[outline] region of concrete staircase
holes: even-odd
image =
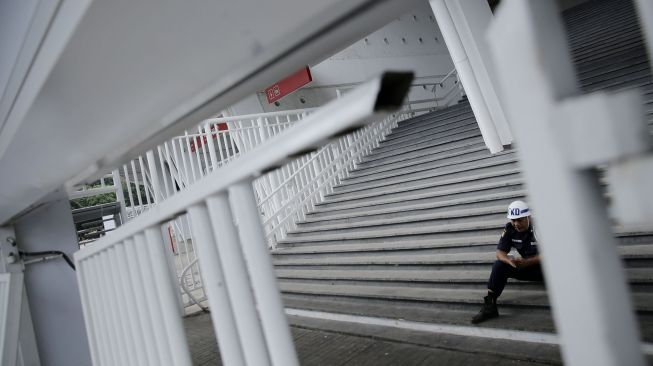
[[[492,156],[485,147],[469,104],[462,102],[454,106],[402,122],[306,219],[273,253],[276,271],[287,307],[386,318],[459,325],[467,325],[480,306],[494,257],[495,247],[504,224],[507,205],[514,199],[527,199],[517,156],[513,149]],[[570,43],[583,90],[640,88],[649,118],[653,123],[653,81],[632,2],[608,0],[590,2],[564,12]],[[626,269],[644,340],[653,340],[653,232],[614,228]],[[500,318],[483,323],[481,327],[534,331],[555,332],[545,287],[535,283],[511,281],[500,299]]]

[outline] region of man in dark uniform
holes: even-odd
[[[537,242],[532,224],[530,210],[524,201],[514,201],[509,205],[507,218],[511,220],[506,225],[497,247],[496,258],[488,283],[488,294],[484,299],[484,303],[480,311],[471,321],[475,324],[499,316],[496,300],[501,294],[509,278],[527,281],[543,281],[543,276],[541,268]],[[508,254],[513,246],[522,257],[516,258]]]

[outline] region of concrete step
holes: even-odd
[[[408,145],[433,139],[445,134],[450,136],[453,133],[469,131],[474,127],[478,128],[477,123],[471,111],[468,112],[461,119],[445,124],[440,124],[439,121],[429,124],[421,125],[403,133],[399,134],[394,131],[389,134],[384,140],[380,142],[378,147],[374,149],[375,154],[391,150]]]
[[[337,202],[342,202],[352,199],[359,200],[380,195],[395,195],[419,189],[432,188],[437,186],[443,189],[464,188],[465,186],[483,183],[500,182],[506,179],[514,179],[519,167],[513,155],[504,155],[461,164],[407,174],[380,179],[374,181],[343,185],[334,188],[333,192],[325,196],[325,200],[320,206],[327,206]]]
[[[482,302],[482,298],[477,299],[477,303],[464,303],[452,304],[432,302],[349,297],[335,296],[313,296],[294,293],[284,293],[283,298],[286,308],[319,311],[337,315],[341,314],[362,316],[393,320],[419,322],[423,324],[445,324],[469,327],[471,318],[477,313]],[[499,311],[500,317],[472,327],[480,332],[495,329],[555,333],[555,328],[550,309],[530,307],[526,309],[516,306],[504,305],[500,300]],[[491,338],[471,339],[445,342],[447,348],[456,347],[477,352],[484,349],[500,351],[513,350],[526,350],[512,339],[505,347],[497,347]],[[653,338],[653,315],[640,313],[637,316],[643,341],[650,342]],[[542,352],[549,349],[538,344],[526,353],[530,361],[542,357]],[[377,330],[369,335],[375,337],[386,337],[395,332]],[[366,330],[359,323],[349,332],[360,332]],[[321,327],[334,327],[333,322],[319,324]],[[547,357],[546,365],[557,364]],[[415,334],[410,334],[407,339],[415,341]],[[523,342],[525,347],[533,346],[533,343]],[[438,335],[428,334],[429,340]],[[465,365],[472,363],[461,363]]]
[[[391,241],[391,240],[360,242],[344,242],[340,241],[317,243],[319,244],[303,243],[303,242],[293,246],[284,245],[280,242],[280,247],[271,252],[280,259],[283,256],[291,256],[307,254],[347,253],[362,252],[386,252],[412,250],[427,249],[438,249],[445,253],[449,249],[461,252],[469,251],[473,250],[478,251],[480,247],[496,246],[498,240],[496,232],[492,235],[482,236],[475,235],[466,237],[443,239],[436,239],[430,238],[399,240]]]
[[[431,203],[436,204],[453,199],[460,199],[474,197],[485,194],[505,193],[522,189],[522,180],[519,174],[519,169],[509,168],[504,170],[496,170],[491,172],[468,176],[464,178],[456,178],[449,180],[443,179],[438,182],[427,182],[422,185],[409,188],[401,191],[392,189],[384,192],[358,195],[356,199],[330,200],[315,205],[317,214],[328,211],[340,211],[349,209],[383,205],[387,207],[394,207],[403,202],[421,200],[426,204]],[[463,186],[455,184],[464,182],[470,183]]]
[[[582,41],[578,41],[570,44],[572,49],[571,56],[592,54],[594,52],[614,46],[635,39],[641,39],[641,33],[637,19],[629,19],[623,21],[620,28],[615,32],[614,28],[603,29],[603,33],[596,33],[595,37],[587,38]]]
[[[442,253],[431,251],[429,255],[423,255],[426,251],[411,250],[403,252],[382,252],[353,254],[338,256],[330,254],[326,255],[303,256],[297,255],[274,255],[273,260],[275,266],[350,266],[355,265],[378,266],[413,265],[418,266],[434,266],[471,265],[491,265],[495,260],[495,251],[461,252],[448,252]],[[642,261],[650,261],[653,257],[653,245],[647,244],[618,246],[619,252],[623,260],[635,262]],[[501,231],[502,226],[498,228],[495,226],[492,231],[483,237],[487,238],[493,234],[496,241]]]
[[[387,136],[385,140],[381,142],[381,146],[389,145],[408,138],[412,138],[422,133],[429,132],[434,129],[441,130],[439,131],[450,129],[475,122],[474,117],[470,107],[464,109],[458,109],[458,113],[450,115],[445,118],[442,117],[438,118],[425,119],[419,122],[421,123],[402,127],[397,127]]]
[[[642,76],[649,75],[650,77],[650,68],[647,62],[638,62],[640,63],[627,65],[611,70],[606,70],[593,76],[582,78],[580,81],[584,84],[594,84],[617,80],[627,80],[636,79]]]
[[[580,69],[578,75],[580,83],[582,83],[586,80],[594,81],[590,78],[602,77],[600,76],[610,77],[619,73],[626,73],[626,70],[633,68],[648,68],[648,60],[644,49],[637,49],[636,52],[632,52],[627,55],[619,55],[624,58],[615,61],[613,57],[604,61],[600,64],[597,62],[587,66],[581,71]]]
[[[645,69],[619,78],[599,81],[591,83],[582,84],[583,91],[588,92],[592,92],[602,90],[616,91],[637,88],[650,85],[653,81],[651,75]]]
[[[408,160],[402,165],[396,163],[370,169],[363,171],[357,171],[341,181],[341,185],[334,187],[334,191],[346,190],[345,187],[349,187],[379,180],[384,180],[406,174],[413,174],[421,171],[425,171],[475,161],[479,161],[494,158],[494,157],[513,153],[509,151],[491,155],[485,146],[474,145],[474,148],[469,147],[452,151],[436,154],[429,155],[418,158]]]
[[[477,222],[504,216],[507,205],[503,204],[479,208],[478,207],[459,209],[452,209],[440,212],[404,211],[398,214],[358,218],[358,220],[331,220],[327,222],[323,221],[316,223],[301,223],[298,228],[292,231],[292,235],[303,233],[311,233],[331,231],[338,231],[357,230],[370,227],[384,227],[388,228],[399,225],[403,227],[410,227],[413,225],[430,225],[450,224],[466,222]]]
[[[599,74],[605,70],[617,69],[624,65],[628,65],[634,63],[638,63],[648,58],[644,47],[639,47],[625,53],[621,53],[592,62],[581,65],[577,65],[576,69],[580,79],[583,79],[589,76],[593,76],[595,74]]]
[[[403,121],[399,121],[397,129],[399,130],[420,124],[426,120],[430,120],[442,118],[446,118],[451,115],[458,114],[460,109],[469,108],[469,102],[461,102],[443,109],[437,110],[433,112],[428,113]]]
[[[412,288],[430,288],[434,286],[441,288],[470,289],[486,289],[491,270],[489,266],[487,268],[469,269],[458,269],[454,267],[450,269],[417,269],[401,267],[393,270],[381,269],[322,269],[318,270],[297,268],[293,269],[275,269],[276,279],[296,284],[327,284],[331,286],[365,285],[376,286],[390,286]],[[646,268],[625,268],[624,271],[632,293],[649,293],[653,284],[653,270]],[[513,290],[546,290],[543,282],[521,281],[509,278],[507,287]]]
[[[478,220],[469,222],[464,219],[437,220],[417,221],[395,224],[384,224],[372,226],[360,227],[351,226],[334,230],[306,231],[294,231],[289,233],[286,240],[300,240],[305,241],[326,240],[344,240],[366,238],[371,238],[413,235],[434,235],[445,234],[450,237],[467,235],[471,232],[484,233],[497,233],[505,224],[505,218],[499,215],[478,216]]]
[[[346,221],[369,218],[393,217],[397,215],[403,215],[405,211],[411,211],[429,213],[441,212],[453,209],[472,207],[485,207],[499,204],[517,199],[524,199],[526,195],[526,191],[510,191],[510,192],[491,194],[485,194],[459,199],[455,198],[436,203],[423,202],[420,200],[403,200],[394,205],[377,205],[357,207],[353,209],[316,211],[308,214],[305,220],[300,225],[325,222],[332,220],[337,223],[340,220]]]
[[[349,215],[343,215],[339,218],[317,219],[311,218],[298,223],[298,228],[303,230],[308,229],[317,229],[339,225],[367,225],[371,223],[382,222],[392,222],[392,220],[405,220],[416,217],[436,217],[437,214],[441,217],[456,217],[460,215],[470,215],[466,217],[474,216],[477,212],[495,212],[504,213],[509,203],[513,201],[515,197],[507,197],[502,199],[491,200],[455,205],[441,205],[434,207],[427,205],[420,205],[420,207],[405,207],[384,212],[377,212],[374,210],[370,210],[364,213],[353,216]]]
[[[296,283],[280,279],[279,286],[282,293],[289,293],[300,294],[363,298],[433,302],[449,304],[461,303],[466,304],[479,304],[479,300],[487,293],[487,289],[464,289],[442,288],[437,287],[423,288],[399,286],[346,285],[333,286],[327,284],[305,283]],[[501,307],[511,306],[545,308],[550,307],[546,291],[542,290],[514,290],[507,287],[500,297]],[[645,293],[634,293],[632,296],[635,309],[640,312],[653,313],[653,294]]]
[[[470,132],[480,132],[474,118],[470,118],[463,124],[454,126],[453,128],[441,131],[438,129],[431,129],[432,133],[424,133],[415,138],[403,140],[393,143],[382,144],[373,150],[372,154],[376,159],[398,154],[396,152],[402,152],[407,148],[432,146],[434,141],[442,142],[443,139],[458,135],[464,135],[468,137]],[[367,157],[363,160],[366,162],[373,160]]]
[[[614,43],[616,33],[629,34],[634,37],[641,37],[641,33],[639,25],[637,21],[630,18],[623,18],[623,19],[616,21],[608,27],[599,25],[595,27],[591,27],[581,34],[571,35],[573,34],[568,34],[568,42],[569,46],[573,51],[587,45],[593,45],[594,47],[601,48],[602,44],[609,43],[607,42]],[[614,31],[618,29],[618,33]]]
[[[593,62],[597,62],[607,57],[608,57],[623,53],[631,52],[642,47],[642,43],[641,39],[630,39],[612,47],[608,47],[601,49],[593,51],[595,52],[590,53],[574,55],[573,60],[575,64],[581,66],[585,64]]]
[[[463,134],[443,138],[430,144],[415,147],[409,146],[386,156],[378,156],[373,153],[365,158],[365,160],[358,164],[356,168],[352,173],[356,174],[359,171],[363,172],[364,170],[387,166],[391,164],[399,164],[406,161],[427,156],[439,154],[443,152],[450,151],[457,149],[464,149],[475,145],[484,144],[482,137],[479,131],[471,131]]]
[[[367,177],[379,173],[391,171],[395,169],[402,168],[409,166],[413,166],[417,167],[422,164],[437,161],[442,159],[468,155],[469,154],[484,152],[488,155],[490,155],[485,145],[482,141],[470,139],[460,143],[458,146],[451,145],[449,149],[433,152],[425,151],[421,154],[408,159],[391,163],[365,167],[358,167],[354,170],[350,172],[349,176],[343,179],[343,183],[348,182],[352,182],[362,177]]]

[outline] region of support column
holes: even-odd
[[[479,85],[449,11],[444,0],[429,0],[430,4],[446,44],[466,93],[480,129],[485,143],[491,153],[496,153],[503,150],[503,146],[493,122]]]
[[[498,95],[498,87],[493,60],[485,36],[493,15],[489,6],[487,0],[444,0],[449,11],[472,68],[489,113],[501,141],[502,145],[509,145],[514,141]]]
[[[62,258],[28,265],[25,269],[25,285],[40,357],[43,365],[91,365],[91,360],[84,322],[80,297],[75,273]],[[16,240],[19,250],[26,252],[53,250],[62,251],[72,258],[72,253],[78,250],[78,243],[68,197],[63,188],[46,197],[47,203],[21,217],[15,224]]]

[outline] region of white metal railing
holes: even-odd
[[[195,129],[185,131],[182,136],[176,137],[122,166],[119,174],[113,174],[123,180],[126,187],[126,196],[122,199],[126,221],[145,213],[151,207],[182,192],[214,170],[225,165],[313,113],[316,108],[226,117],[211,118],[204,121]],[[458,90],[454,69],[442,78],[434,82],[413,83],[412,88],[432,87],[432,91],[437,98],[409,101],[402,111],[339,140],[274,172],[254,181],[254,188],[270,248],[274,247],[277,241],[284,238],[288,231],[320,202],[345,175],[389,133],[399,120],[443,106],[456,98],[451,98]],[[203,288],[189,215],[183,214],[170,221],[167,231],[169,244],[185,305],[190,306],[195,303],[190,291],[195,291],[196,298],[204,299]]]
[[[294,365],[298,363],[265,238],[252,185],[253,179],[261,173],[280,166],[306,151],[319,148],[332,137],[375,120],[382,119],[386,113],[400,106],[410,82],[406,74],[390,74],[362,86],[345,98],[328,104],[293,128],[272,138],[238,159],[238,163],[225,165],[188,189],[167,200],[157,204],[157,208],[144,213],[88,247],[75,253],[79,286],[93,364],[189,365],[191,362],[178,306],[177,285],[166,262],[165,241],[161,229],[171,220],[186,212],[190,214],[204,284],[211,307],[211,315],[216,332],[222,359],[225,364],[278,365]]]
[[[305,218],[306,214],[314,209],[315,204],[322,202],[326,194],[331,193],[334,186],[338,184],[361,160],[365,155],[369,154],[400,121],[405,119],[414,112],[407,110],[402,112],[398,112],[351,134],[343,137],[322,148],[315,152],[306,155],[296,161],[258,179],[257,183],[270,187],[269,193],[259,196],[258,204],[259,210],[263,215],[263,224],[270,247],[276,246],[276,242],[284,238],[288,231],[295,228],[297,222]]]

